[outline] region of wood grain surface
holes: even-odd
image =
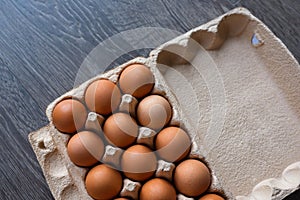
[[[23,199],[53,199],[34,154],[27,139],[28,133],[40,128],[48,123],[45,113],[46,106],[57,97],[69,90],[73,87],[77,72],[81,64],[89,52],[99,43],[114,35],[124,31],[142,27],[160,27],[178,31],[183,33],[212,19],[238,6],[245,7],[261,20],[278,36],[289,49],[298,61],[300,60],[300,0],[270,0],[266,1],[256,0],[160,0],[153,1],[141,0],[98,0],[0,0],[0,6],[0,132],[1,136],[0,143],[0,199],[18,200]],[[134,56],[147,56],[151,48],[133,51],[119,59],[115,62],[120,64]],[[300,200],[300,191],[299,190],[285,200]]]

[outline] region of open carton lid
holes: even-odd
[[[189,121],[196,130],[200,140],[201,150],[215,173],[224,189],[229,195],[238,199],[281,199],[299,188],[300,180],[300,68],[298,63],[282,42],[259,20],[244,8],[237,8],[210,22],[194,29],[168,42],[151,52],[150,56],[157,62],[157,67],[164,77],[167,83],[177,98]]]

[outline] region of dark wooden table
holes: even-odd
[[[139,0],[104,0],[100,1],[70,0],[66,1],[58,0],[0,0],[0,136],[0,199],[53,199],[39,165],[27,139],[28,133],[42,127],[48,123],[45,113],[46,106],[54,99],[72,88],[79,67],[89,52],[100,42],[120,32],[140,27],[160,27],[167,28],[181,32],[185,32],[214,18],[237,6],[242,6],[247,8],[267,25],[287,46],[299,62],[300,58],[300,4],[299,0],[270,0],[266,1],[258,0],[202,0],[159,0],[155,1]],[[117,61],[121,63],[133,56],[141,55],[146,57],[150,49],[134,51],[131,55]],[[300,190],[286,199],[300,200]]]

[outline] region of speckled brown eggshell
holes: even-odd
[[[112,115],[105,121],[103,129],[105,135],[109,141],[109,142],[118,147],[123,148],[129,146],[129,145],[134,143],[136,138],[138,134],[138,126],[133,118],[128,115],[129,114],[121,113],[117,113]]]
[[[191,141],[188,135],[183,129],[176,127],[167,127],[160,131],[157,135],[155,142],[155,146],[160,157],[167,161],[172,162],[176,162],[181,160],[187,156],[190,150],[191,142]]]
[[[122,183],[123,185],[121,174],[117,171],[104,164],[101,164],[96,166],[89,171],[86,177],[85,182],[86,188],[89,195],[95,199],[101,200],[104,199],[112,199],[118,195],[122,188]]]
[[[144,65],[140,64],[133,64],[128,66],[122,71],[122,72],[119,79],[119,83],[120,87],[123,92],[123,93],[130,94],[135,97],[138,98],[144,97],[152,91],[154,84],[154,77],[152,73],[149,68]]]
[[[57,129],[61,132],[66,133],[73,133],[80,129],[84,126],[87,116],[87,111],[85,107],[82,103],[77,100],[73,99],[65,99],[56,104],[53,110],[52,115],[53,123],[56,128]]]
[[[104,144],[101,138],[96,134],[92,132],[88,131],[82,131],[72,136],[68,143],[67,147],[67,151],[71,161],[75,164],[79,166],[86,167],[91,166],[97,163],[102,157],[104,153]]]
[[[109,80],[104,79],[100,79],[93,82],[88,86],[85,92],[85,101],[87,106],[90,110],[99,114],[106,115],[110,114],[111,113],[116,110],[121,100],[121,93],[117,85]]]
[[[201,200],[226,200],[224,198],[216,194],[207,194],[205,195],[198,199]]]
[[[176,200],[176,191],[174,187],[167,181],[163,179],[158,178],[154,178],[146,182],[142,187],[140,193],[139,199],[142,200]]]
[[[140,124],[147,127],[155,130],[159,130],[165,126],[170,120],[172,115],[172,109],[170,103],[164,97],[157,95],[151,95],[146,97],[138,104],[137,111],[137,117]]]
[[[121,161],[121,166],[125,176],[135,181],[144,181],[148,179],[153,175],[154,175],[157,165],[157,161],[156,156],[152,151],[151,149],[145,146],[141,145],[135,145],[130,147],[123,153]]]
[[[187,159],[189,160],[182,161],[176,168],[174,174],[174,182],[175,186],[179,192],[185,195],[190,197],[194,197],[198,196],[202,194],[209,188],[211,181],[211,175],[209,170],[205,164],[200,161],[193,159]]]

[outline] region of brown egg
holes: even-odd
[[[143,181],[149,179],[155,172],[157,165],[157,160],[155,155],[152,151],[151,149],[142,145],[135,145],[130,147],[123,153],[121,161],[122,169],[122,170],[127,178],[137,181]]]
[[[88,173],[85,180],[85,183],[88,194],[95,199],[111,199],[117,196],[121,190],[122,188],[122,178],[121,174],[117,171],[104,164],[101,164],[91,169]]]
[[[198,196],[205,192],[209,187],[211,182],[211,175],[209,170],[206,166],[206,165],[201,162],[197,160],[192,159],[188,159],[180,163],[176,168],[174,174],[174,182],[175,186],[179,192],[187,196],[189,196],[193,197]]]
[[[103,115],[107,115],[116,110],[121,100],[121,94],[119,88],[112,82],[108,80],[102,79],[101,80],[97,80],[90,84],[87,88],[85,92],[85,101],[87,105],[90,110]]]
[[[145,126],[155,130],[158,130],[162,128],[170,121],[172,114],[172,110],[171,106],[167,100],[161,96],[157,95],[151,95],[149,96],[144,98],[139,104],[137,108],[137,116],[138,120],[142,126]]]
[[[138,127],[134,119],[129,116],[128,114],[122,113],[118,113],[111,115],[105,122],[103,129],[105,135],[109,141],[111,143],[121,148],[126,147],[131,144],[134,143],[136,138],[138,134]]]
[[[214,194],[207,194],[205,195],[198,200],[226,200],[224,198],[218,195]]]
[[[167,200],[165,199],[172,200],[176,200],[176,192],[174,188],[168,181],[159,178],[156,178],[152,179],[147,182],[142,186],[140,194],[140,200]]]
[[[67,151],[70,158],[73,163],[79,166],[87,167],[96,164],[102,157],[104,153],[104,144],[101,138],[96,134],[92,132],[88,131],[83,131],[74,135],[69,141],[67,147]]]
[[[158,133],[155,143],[156,148],[158,153],[160,157],[167,161],[172,162],[176,162],[181,160],[187,156],[190,150],[191,142],[189,137],[187,133],[183,130],[177,127],[167,127]]]
[[[130,94],[135,97],[138,98],[144,97],[146,95],[150,93],[154,85],[154,77],[152,73],[149,68],[141,64],[132,64],[125,68],[122,72],[120,76],[119,83],[120,87],[123,92],[123,93]]]
[[[85,107],[82,103],[77,100],[71,99],[65,99],[58,103],[54,108],[52,114],[53,123],[56,128],[60,131],[66,133],[73,133],[80,129],[84,126],[87,116],[87,112]]]

